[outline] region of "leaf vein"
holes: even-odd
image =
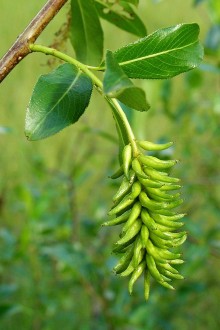
[[[38,126],[37,124],[35,128],[32,132],[32,135],[34,135],[34,134],[42,124],[45,120],[51,113],[56,107],[58,104],[58,109],[59,111],[60,103],[63,99],[64,99],[66,95],[68,95],[69,92],[75,84],[76,84],[82,73],[79,70],[78,72],[72,83],[71,83],[67,89],[57,101],[54,105],[50,110],[50,111],[47,112],[46,116],[42,118],[43,119],[39,121]]]

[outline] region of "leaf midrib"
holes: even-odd
[[[119,62],[120,66],[126,65],[129,64],[136,62],[145,60],[151,58],[152,58],[163,55],[179,50],[186,48],[199,42],[197,41],[194,42],[186,45],[185,45],[181,47],[176,47],[178,48],[171,49],[164,51],[156,53],[149,55],[145,55],[147,56],[140,57],[130,60],[122,62]]]
[[[79,70],[76,76],[73,81],[67,89],[65,93],[60,97],[51,109],[45,116],[38,124],[32,132],[31,136],[33,136],[38,129],[41,125],[55,108],[62,100],[68,93],[72,87],[73,87],[80,77],[81,73]]]

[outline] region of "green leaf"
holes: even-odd
[[[119,1],[119,5],[115,6],[111,4],[103,3],[99,2],[101,1],[96,1],[95,4],[100,17],[108,21],[121,29],[138,36],[141,37],[145,36],[147,34],[146,29],[143,23],[136,13],[135,12],[130,4],[124,1]]]
[[[50,136],[58,132],[69,125],[76,122],[84,112],[89,103],[93,85],[91,79],[86,75],[80,71],[74,66],[70,64],[63,64],[52,72],[41,76],[35,86],[33,92],[27,111],[26,117],[25,132],[28,140],[39,140]]]
[[[130,78],[153,79],[159,79],[170,78],[183,72],[188,71],[198,66],[202,60],[203,56],[203,48],[198,41],[199,27],[197,24],[180,24],[178,25],[158,30],[150,35],[124,47],[118,50],[114,54],[116,59],[125,72]]]
[[[131,81],[126,75],[122,69],[116,61],[112,52],[108,51],[106,55],[106,69],[103,82],[103,90],[106,95],[112,98],[116,98],[127,106],[139,111],[146,111],[149,109],[149,105],[146,100],[145,92],[140,88],[135,86]]]
[[[90,0],[71,0],[71,18],[70,39],[75,51],[77,59],[85,64],[96,65],[100,64],[103,54],[103,33],[98,14],[94,5],[94,1]]]

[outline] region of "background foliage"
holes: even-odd
[[[184,22],[197,22],[201,29],[201,40],[205,47],[205,60],[200,68],[172,79],[163,81],[138,82],[145,89],[152,108],[147,114],[136,113],[129,117],[137,137],[154,141],[173,140],[175,144],[172,157],[182,160],[175,170],[175,176],[182,178],[185,202],[184,209],[188,214],[185,227],[190,237],[183,247],[185,263],[181,268],[186,279],[176,283],[176,293],[154,285],[148,304],[144,302],[141,283],[136,285],[135,292],[131,298],[127,292],[126,279],[116,278],[111,271],[117,260],[109,253],[118,233],[117,229],[101,229],[100,225],[106,217],[116,186],[108,178],[117,164],[117,149],[115,127],[110,113],[99,96],[93,98],[92,105],[76,125],[44,141],[28,142],[23,133],[25,110],[35,82],[40,74],[48,72],[54,66],[54,62],[40,55],[34,54],[20,64],[0,86],[0,147],[2,151],[0,157],[1,170],[0,183],[0,319],[0,328],[5,329],[43,329],[118,329],[196,329],[219,329],[220,323],[218,302],[220,298],[219,285],[220,273],[219,269],[220,243],[219,223],[220,181],[219,167],[220,109],[220,61],[220,15],[218,0],[191,1],[171,0],[157,1],[141,0],[139,12],[149,33],[160,28]],[[1,56],[45,1],[32,2],[22,0],[13,4],[13,12],[9,2],[4,0],[1,4]],[[114,50],[137,38],[103,21],[106,35],[105,47]],[[61,34],[56,32],[66,19],[67,7],[54,20],[40,38],[42,44],[60,43]],[[68,43],[62,47],[72,53]]]

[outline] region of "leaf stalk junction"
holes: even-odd
[[[46,55],[50,55],[55,57],[66,62],[74,65],[88,76],[92,81],[94,85],[100,94],[104,96],[103,87],[103,82],[90,70],[93,69],[94,71],[94,67],[90,67],[80,62],[74,58],[68,55],[53,48],[37,44],[29,44],[29,48],[31,52],[38,52],[42,53]],[[132,147],[134,157],[138,157],[138,148],[135,141],[135,137],[131,127],[127,118],[120,104],[116,98],[111,98],[105,95],[105,99],[110,106],[112,110],[113,116],[116,122],[117,127],[120,135],[124,144],[130,143]]]

